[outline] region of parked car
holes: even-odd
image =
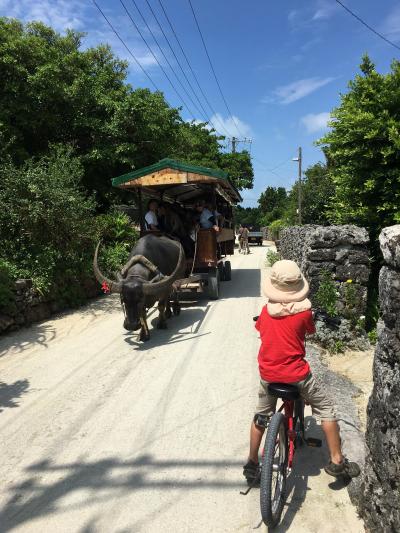
[[[263,240],[263,233],[259,227],[252,226],[248,226],[249,232],[249,239],[248,237],[249,244],[256,244],[262,246]]]

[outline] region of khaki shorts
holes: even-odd
[[[302,398],[311,406],[312,414],[318,417],[323,421],[336,421],[336,414],[332,400],[327,396],[325,392],[320,386],[317,380],[310,373],[303,381],[292,383],[298,387]],[[256,415],[261,415],[270,418],[275,412],[276,408],[277,398],[268,394],[268,382],[261,379],[260,382],[258,404],[256,410]]]

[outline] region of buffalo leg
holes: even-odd
[[[165,316],[167,319],[171,318],[172,314],[171,305],[170,299],[168,298],[167,297],[165,311]]]
[[[145,315],[140,317],[141,327],[139,334],[139,340],[144,341],[148,341],[150,338],[150,336],[146,318],[145,314],[143,314]]]
[[[158,305],[159,315],[157,326],[158,329],[166,329],[167,325],[165,313],[166,309],[166,300],[164,299],[159,301]]]

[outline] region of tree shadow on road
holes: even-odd
[[[131,460],[124,461],[117,457],[110,457],[97,461],[80,461],[64,464],[56,464],[47,459],[33,464],[25,469],[26,478],[8,489],[11,494],[7,502],[0,511],[1,532],[5,533],[34,519],[45,516],[51,516],[86,507],[95,503],[106,503],[116,496],[124,497],[143,491],[179,491],[183,493],[192,489],[201,490],[240,489],[244,482],[225,479],[226,467],[233,467],[239,470],[243,461],[211,460],[158,460],[148,453]],[[67,496],[81,491],[79,503],[68,503]],[[209,475],[204,477],[205,468]],[[83,490],[88,491],[84,496]]]
[[[6,408],[14,408],[19,406],[18,399],[22,397],[23,393],[25,395],[29,388],[29,382],[27,379],[23,379],[10,384],[0,381],[0,414]]]
[[[23,352],[27,349],[31,349],[34,344],[44,348],[48,348],[48,344],[56,337],[56,331],[53,325],[45,322],[31,325],[29,327],[6,334],[0,338],[0,358],[12,353],[13,354],[18,354]]]

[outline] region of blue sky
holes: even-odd
[[[339,103],[339,94],[346,91],[348,80],[354,77],[363,53],[367,51],[381,72],[387,72],[393,58],[399,58],[400,52],[375,36],[346,12],[333,0],[242,1],[236,0],[192,0],[213,63],[234,120],[228,114],[213,77],[187,0],[162,0],[205,94],[218,116],[208,115],[218,129],[225,128],[232,136],[252,138],[251,152],[254,158],[255,182],[253,190],[243,192],[245,206],[255,206],[260,193],[269,185],[291,187],[296,179],[297,167],[291,160],[296,154],[298,145],[303,147],[304,167],[323,159],[322,152],[312,144],[325,132],[329,111]],[[85,47],[108,41],[117,54],[130,62],[129,80],[133,86],[149,86],[149,82],[115,36],[90,0],[0,0],[0,16],[16,17],[25,20],[42,20],[62,32],[71,27],[86,32]],[[118,0],[97,0],[99,5],[171,104],[178,107],[181,103],[135,29]],[[400,2],[396,0],[344,0],[345,4],[385,36],[400,45]],[[146,0],[135,0],[149,23],[152,31],[160,41],[170,62],[179,74],[175,59],[168,50],[161,32],[150,12]],[[173,78],[166,61],[153,43],[151,35],[138,14],[131,0],[123,0],[169,76]],[[162,15],[159,0],[149,0],[171,42],[175,45],[171,31]],[[182,112],[185,119],[193,118],[185,108]],[[186,68],[187,75],[195,88],[195,83]],[[200,114],[193,110],[196,120]],[[179,92],[184,93],[175,80]]]

